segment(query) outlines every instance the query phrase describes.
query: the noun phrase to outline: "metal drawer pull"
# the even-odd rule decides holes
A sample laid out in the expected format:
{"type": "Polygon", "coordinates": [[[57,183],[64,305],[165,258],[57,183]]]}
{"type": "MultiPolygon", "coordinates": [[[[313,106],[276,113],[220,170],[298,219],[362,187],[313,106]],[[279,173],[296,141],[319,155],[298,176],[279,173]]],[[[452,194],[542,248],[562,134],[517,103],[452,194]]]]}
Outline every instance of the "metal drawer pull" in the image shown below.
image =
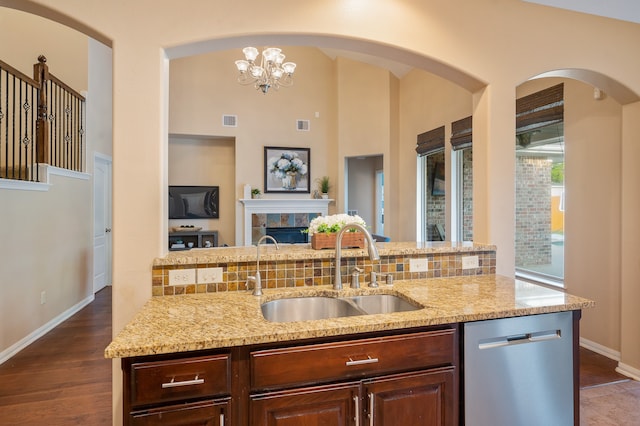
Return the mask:
{"type": "Polygon", "coordinates": [[[371,356],[367,356],[367,359],[359,360],[354,360],[350,357],[349,356],[349,361],[346,362],[346,366],[353,366],[367,364],[375,363],[379,362],[378,358],[371,358],[371,356]]]}
{"type": "Polygon", "coordinates": [[[174,381],[175,377],[171,379],[171,382],[167,383],[163,383],[162,386],[163,389],[168,388],[172,388],[176,387],[187,386],[203,384],[206,380],[198,378],[197,374],[193,380],[189,380],[177,382],[174,381]]]}
{"type": "Polygon", "coordinates": [[[220,423],[219,422],[220,426],[224,426],[225,424],[225,420],[224,413],[221,413],[220,416],[220,421],[219,419],[220,423]]]}
{"type": "Polygon", "coordinates": [[[360,424],[359,417],[359,395],[358,397],[357,395],[353,397],[355,405],[355,419],[354,417],[355,424],[356,426],[360,424]]]}

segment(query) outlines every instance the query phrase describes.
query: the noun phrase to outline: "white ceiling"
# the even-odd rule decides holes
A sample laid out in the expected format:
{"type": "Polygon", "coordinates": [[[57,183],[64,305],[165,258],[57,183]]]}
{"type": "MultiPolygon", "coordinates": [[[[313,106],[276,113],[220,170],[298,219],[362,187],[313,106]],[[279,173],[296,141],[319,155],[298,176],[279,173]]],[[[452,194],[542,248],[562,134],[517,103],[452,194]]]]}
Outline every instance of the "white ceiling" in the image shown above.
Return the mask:
{"type": "Polygon", "coordinates": [[[528,2],[570,10],[585,13],[637,23],[640,23],[640,1],[636,0],[543,0],[523,0],[528,2]]]}

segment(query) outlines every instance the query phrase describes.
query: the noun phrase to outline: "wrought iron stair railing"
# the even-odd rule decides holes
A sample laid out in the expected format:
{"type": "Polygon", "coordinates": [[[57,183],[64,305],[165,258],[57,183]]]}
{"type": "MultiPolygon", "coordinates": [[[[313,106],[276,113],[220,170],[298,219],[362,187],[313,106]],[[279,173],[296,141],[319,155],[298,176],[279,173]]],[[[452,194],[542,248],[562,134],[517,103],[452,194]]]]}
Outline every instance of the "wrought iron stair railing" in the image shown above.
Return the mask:
{"type": "Polygon", "coordinates": [[[40,182],[38,164],[45,164],[76,171],[84,172],[86,151],[85,132],[86,109],[84,97],[49,72],[45,57],[41,55],[34,67],[34,78],[31,78],[4,62],[0,60],[0,178],[40,182]]]}

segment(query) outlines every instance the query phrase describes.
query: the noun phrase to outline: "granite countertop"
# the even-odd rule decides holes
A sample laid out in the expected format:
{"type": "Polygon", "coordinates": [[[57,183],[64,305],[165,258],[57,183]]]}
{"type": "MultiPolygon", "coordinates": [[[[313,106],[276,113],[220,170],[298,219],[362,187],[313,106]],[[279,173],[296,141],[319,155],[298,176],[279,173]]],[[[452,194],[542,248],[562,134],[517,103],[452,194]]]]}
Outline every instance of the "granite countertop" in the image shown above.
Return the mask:
{"type": "MultiPolygon", "coordinates": [[[[257,253],[256,246],[250,246],[202,248],[180,251],[169,252],[165,257],[154,259],[153,266],[163,266],[196,264],[255,261],[257,253]]],[[[375,242],[380,256],[423,254],[456,253],[492,251],[496,251],[495,245],[466,242],[375,242]]],[[[320,259],[331,259],[335,257],[335,249],[317,250],[311,249],[310,244],[289,244],[281,243],[279,251],[271,244],[261,245],[261,261],[320,259]]],[[[342,257],[364,257],[368,255],[366,249],[342,249],[342,257]]]]}
{"type": "Polygon", "coordinates": [[[347,288],[336,293],[330,286],[322,286],[264,290],[264,296],[254,296],[249,292],[232,292],[189,295],[160,298],[151,298],[105,350],[105,358],[117,358],[297,340],[302,339],[453,323],[583,309],[595,306],[595,302],[559,291],[497,275],[475,276],[398,281],[392,286],[381,285],[378,289],[365,288],[354,290],[347,288]],[[417,302],[425,308],[414,311],[346,317],[333,319],[280,323],[268,322],[261,314],[260,304],[277,298],[311,295],[346,296],[381,293],[392,294],[417,302]]]}

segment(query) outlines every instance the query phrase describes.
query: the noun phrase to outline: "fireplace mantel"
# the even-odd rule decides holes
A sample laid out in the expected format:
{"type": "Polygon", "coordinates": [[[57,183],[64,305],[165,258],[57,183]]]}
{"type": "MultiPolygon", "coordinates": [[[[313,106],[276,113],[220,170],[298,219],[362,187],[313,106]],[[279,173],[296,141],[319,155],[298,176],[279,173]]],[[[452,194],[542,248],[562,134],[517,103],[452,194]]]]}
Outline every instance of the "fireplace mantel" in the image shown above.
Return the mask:
{"type": "Polygon", "coordinates": [[[238,200],[244,205],[244,245],[251,245],[251,228],[252,214],[273,213],[320,213],[323,215],[328,215],[328,206],[332,199],[288,199],[242,199],[238,200]]]}

